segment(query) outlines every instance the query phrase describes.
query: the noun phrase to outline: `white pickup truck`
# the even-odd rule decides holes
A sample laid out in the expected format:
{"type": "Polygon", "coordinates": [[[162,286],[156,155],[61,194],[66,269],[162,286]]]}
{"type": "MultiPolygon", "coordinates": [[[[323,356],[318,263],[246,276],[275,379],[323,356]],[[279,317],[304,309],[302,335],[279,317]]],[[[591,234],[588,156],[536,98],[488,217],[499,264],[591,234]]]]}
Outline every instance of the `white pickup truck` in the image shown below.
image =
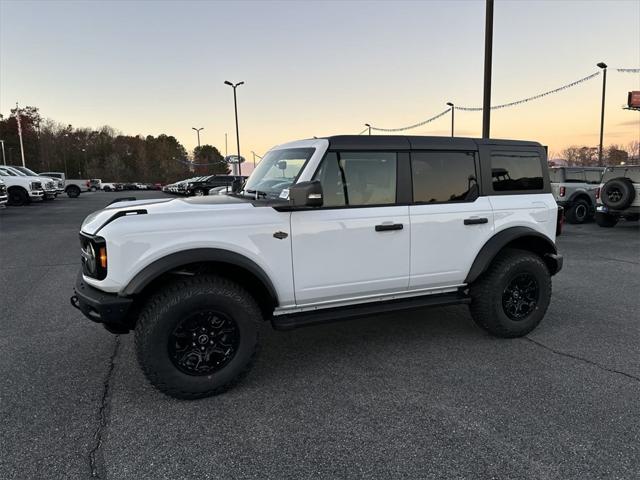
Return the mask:
{"type": "Polygon", "coordinates": [[[86,192],[90,190],[91,184],[90,180],[86,179],[67,179],[63,172],[43,172],[39,174],[43,176],[60,179],[64,182],[64,190],[70,198],[77,198],[81,192],[86,192]]]}

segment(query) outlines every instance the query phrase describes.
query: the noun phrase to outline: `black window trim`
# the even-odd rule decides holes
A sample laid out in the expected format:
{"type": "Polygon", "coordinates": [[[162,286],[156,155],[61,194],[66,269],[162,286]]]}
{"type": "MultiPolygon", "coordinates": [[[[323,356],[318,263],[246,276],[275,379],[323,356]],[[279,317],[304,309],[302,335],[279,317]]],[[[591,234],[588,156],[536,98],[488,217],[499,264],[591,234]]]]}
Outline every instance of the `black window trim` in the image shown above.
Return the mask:
{"type": "Polygon", "coordinates": [[[415,200],[412,192],[410,205],[432,205],[453,204],[474,203],[479,197],[483,196],[483,185],[478,150],[460,149],[414,149],[410,153],[409,165],[411,169],[411,177],[410,179],[411,189],[413,189],[413,182],[412,159],[411,155],[414,153],[459,153],[472,154],[476,180],[478,188],[478,196],[472,200],[448,201],[435,202],[417,201],[415,200]]]}

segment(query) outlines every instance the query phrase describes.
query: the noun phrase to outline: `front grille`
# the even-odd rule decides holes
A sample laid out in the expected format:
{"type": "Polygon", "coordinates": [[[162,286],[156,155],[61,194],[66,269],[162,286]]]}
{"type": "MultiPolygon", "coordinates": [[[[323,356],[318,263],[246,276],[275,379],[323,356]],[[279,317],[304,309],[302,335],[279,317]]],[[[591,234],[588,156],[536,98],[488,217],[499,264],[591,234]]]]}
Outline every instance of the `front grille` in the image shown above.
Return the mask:
{"type": "Polygon", "coordinates": [[[5,196],[7,191],[6,186],[6,185],[2,184],[4,185],[0,185],[0,196],[5,196]]]}
{"type": "Polygon", "coordinates": [[[48,190],[55,190],[55,185],[53,181],[51,181],[46,183],[45,184],[45,189],[48,190]]]}

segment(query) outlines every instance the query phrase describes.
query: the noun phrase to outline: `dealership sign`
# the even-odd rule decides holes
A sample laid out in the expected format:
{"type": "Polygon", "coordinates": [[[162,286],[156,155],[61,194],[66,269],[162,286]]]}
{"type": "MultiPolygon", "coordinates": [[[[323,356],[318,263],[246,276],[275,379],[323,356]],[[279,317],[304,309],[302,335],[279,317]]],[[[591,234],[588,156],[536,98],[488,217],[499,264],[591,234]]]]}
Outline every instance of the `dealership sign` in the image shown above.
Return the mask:
{"type": "Polygon", "coordinates": [[[241,156],[239,158],[238,155],[229,155],[225,157],[225,161],[228,163],[233,164],[243,163],[245,162],[245,158],[241,156]]]}
{"type": "Polygon", "coordinates": [[[629,108],[631,108],[635,109],[640,108],[640,91],[632,91],[628,93],[628,100],[627,104],[629,108]]]}

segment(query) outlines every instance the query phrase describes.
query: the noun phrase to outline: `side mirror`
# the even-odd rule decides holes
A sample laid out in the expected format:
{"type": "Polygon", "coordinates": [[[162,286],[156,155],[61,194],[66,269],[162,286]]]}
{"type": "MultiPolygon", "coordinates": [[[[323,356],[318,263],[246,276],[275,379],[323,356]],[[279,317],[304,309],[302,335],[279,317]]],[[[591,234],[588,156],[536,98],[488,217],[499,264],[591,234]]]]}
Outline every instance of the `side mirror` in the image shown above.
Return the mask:
{"type": "Polygon", "coordinates": [[[323,205],[323,196],[322,187],[320,181],[316,180],[314,181],[300,182],[289,187],[289,201],[291,206],[298,207],[319,207],[323,205]]]}

